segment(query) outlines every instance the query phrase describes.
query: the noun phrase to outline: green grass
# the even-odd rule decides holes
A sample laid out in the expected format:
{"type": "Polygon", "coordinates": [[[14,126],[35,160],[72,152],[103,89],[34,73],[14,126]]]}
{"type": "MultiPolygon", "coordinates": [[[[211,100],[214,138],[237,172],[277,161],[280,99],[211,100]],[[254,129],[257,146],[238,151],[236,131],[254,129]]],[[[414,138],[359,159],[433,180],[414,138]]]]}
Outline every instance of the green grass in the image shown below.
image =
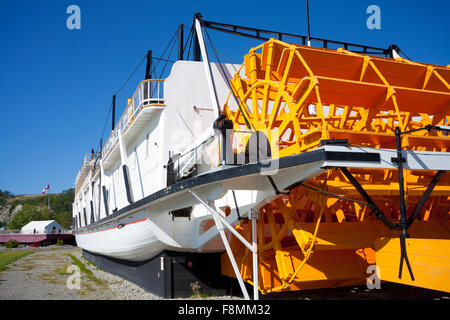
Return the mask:
{"type": "Polygon", "coordinates": [[[8,251],[4,252],[0,252],[0,271],[8,270],[7,269],[7,265],[27,255],[34,253],[36,251],[24,251],[20,252],[14,251],[8,251]]]}
{"type": "Polygon", "coordinates": [[[94,276],[92,271],[86,268],[86,266],[79,260],[74,256],[71,254],[66,253],[65,255],[69,256],[71,259],[73,264],[79,267],[81,272],[85,273],[88,278],[98,284],[103,285],[103,281],[99,279],[94,276]]]}
{"type": "Polygon", "coordinates": [[[69,267],[65,265],[60,268],[58,268],[54,269],[54,273],[59,274],[57,275],[63,276],[67,274],[67,268],[69,267]]]}

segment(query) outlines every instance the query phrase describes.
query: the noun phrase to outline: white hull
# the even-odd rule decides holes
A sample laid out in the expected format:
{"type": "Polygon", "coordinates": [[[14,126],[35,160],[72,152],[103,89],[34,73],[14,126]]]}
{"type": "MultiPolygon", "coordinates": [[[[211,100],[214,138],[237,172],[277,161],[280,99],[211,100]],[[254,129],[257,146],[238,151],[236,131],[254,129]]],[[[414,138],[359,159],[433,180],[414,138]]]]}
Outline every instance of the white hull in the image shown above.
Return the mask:
{"type": "MultiPolygon", "coordinates": [[[[340,146],[326,146],[313,151],[276,160],[279,167],[270,177],[262,172],[260,162],[236,167],[230,167],[197,176],[163,189],[123,209],[112,216],[84,228],[76,233],[77,245],[88,251],[124,260],[141,261],[150,259],[164,250],[191,252],[219,252],[225,250],[217,228],[209,212],[189,191],[194,191],[207,203],[225,217],[221,208],[227,207],[231,210],[225,220],[231,225],[239,223],[237,207],[243,216],[248,216],[252,209],[258,209],[277,196],[277,191],[281,191],[299,182],[309,180],[332,167],[368,167],[376,169],[388,169],[393,166],[388,160],[395,154],[395,150],[384,150],[365,148],[352,148],[340,146]],[[172,217],[171,211],[192,206],[191,217],[172,217]],[[236,202],[231,194],[235,190],[236,202]]],[[[429,170],[441,170],[450,157],[450,153],[441,153],[437,155],[432,152],[421,151],[421,152],[408,151],[406,155],[408,159],[407,169],[423,169],[424,163],[429,170]],[[434,156],[433,162],[427,158],[434,156]]]]}
{"type": "Polygon", "coordinates": [[[122,229],[118,229],[116,225],[101,231],[95,231],[91,233],[80,234],[76,235],[76,240],[79,247],[91,252],[104,255],[122,260],[139,261],[150,259],[160,252],[170,248],[165,244],[152,232],[147,218],[144,218],[128,224],[122,229]]]}

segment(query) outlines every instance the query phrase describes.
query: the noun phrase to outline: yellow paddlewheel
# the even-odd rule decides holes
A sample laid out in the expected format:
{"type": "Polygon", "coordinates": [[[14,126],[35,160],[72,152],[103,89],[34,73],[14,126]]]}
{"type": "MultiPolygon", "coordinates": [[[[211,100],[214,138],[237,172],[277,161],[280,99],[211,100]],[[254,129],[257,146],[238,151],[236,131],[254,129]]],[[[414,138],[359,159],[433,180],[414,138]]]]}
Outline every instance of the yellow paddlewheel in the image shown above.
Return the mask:
{"type": "MultiPolygon", "coordinates": [[[[450,125],[450,68],[408,61],[401,58],[391,59],[353,53],[343,49],[334,50],[295,45],[272,39],[247,53],[242,66],[231,81],[233,92],[239,103],[239,108],[232,109],[227,102],[224,108],[225,117],[233,121],[236,153],[245,150],[249,131],[263,131],[270,141],[272,153],[282,157],[308,151],[320,146],[321,140],[344,139],[354,146],[395,149],[395,126],[404,131],[422,128],[428,125],[450,125]]],[[[396,281],[384,272],[392,266],[398,273],[400,254],[390,256],[381,250],[393,238],[398,238],[399,231],[390,230],[374,216],[370,207],[361,204],[362,198],[354,186],[339,169],[332,169],[285,194],[279,196],[261,209],[257,226],[258,234],[259,288],[262,293],[341,286],[366,283],[368,265],[375,264],[378,256],[383,259],[382,279],[396,281]],[[329,196],[317,190],[325,191],[357,202],[329,196]]],[[[450,173],[445,172],[421,211],[418,221],[414,222],[408,232],[413,239],[436,240],[439,245],[448,247],[450,236],[450,173]]],[[[385,215],[395,224],[400,219],[398,170],[360,169],[349,170],[385,215]]],[[[410,256],[417,280],[410,284],[450,292],[450,257],[439,257],[434,260],[419,261],[410,256]],[[425,275],[433,263],[439,260],[433,269],[440,281],[432,281],[425,275]],[[427,266],[421,269],[421,263],[427,266]]],[[[449,152],[450,138],[441,132],[420,131],[402,136],[402,147],[409,150],[449,152]]],[[[404,170],[405,192],[408,216],[412,213],[436,172],[421,170],[404,170]]],[[[244,280],[252,284],[252,254],[242,243],[232,236],[231,245],[244,280]]],[[[236,229],[247,239],[251,239],[251,224],[244,220],[236,229]]],[[[235,276],[225,254],[222,260],[222,271],[224,275],[235,276]]]]}

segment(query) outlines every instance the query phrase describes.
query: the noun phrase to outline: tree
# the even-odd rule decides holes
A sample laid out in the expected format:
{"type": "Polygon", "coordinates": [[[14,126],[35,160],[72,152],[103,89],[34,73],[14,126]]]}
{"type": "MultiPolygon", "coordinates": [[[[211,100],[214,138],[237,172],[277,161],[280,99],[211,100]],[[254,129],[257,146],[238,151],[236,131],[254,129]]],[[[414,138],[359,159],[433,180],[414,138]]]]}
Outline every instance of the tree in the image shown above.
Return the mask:
{"type": "Polygon", "coordinates": [[[9,198],[13,197],[13,194],[11,192],[6,190],[4,191],[0,189],[0,206],[4,206],[6,203],[8,198],[9,198]]]}
{"type": "Polygon", "coordinates": [[[17,213],[9,225],[9,230],[20,230],[25,225],[32,221],[55,220],[65,228],[67,228],[72,225],[72,205],[74,198],[74,189],[68,189],[59,194],[54,194],[24,199],[16,199],[11,203],[11,207],[15,207],[21,203],[23,206],[22,210],[17,213]],[[50,197],[50,211],[48,208],[48,197],[50,197]]]}
{"type": "Polygon", "coordinates": [[[33,221],[39,220],[39,216],[40,216],[39,212],[37,208],[31,205],[27,204],[25,204],[23,208],[16,214],[10,223],[8,227],[11,230],[19,230],[24,226],[30,222],[33,221]]]}

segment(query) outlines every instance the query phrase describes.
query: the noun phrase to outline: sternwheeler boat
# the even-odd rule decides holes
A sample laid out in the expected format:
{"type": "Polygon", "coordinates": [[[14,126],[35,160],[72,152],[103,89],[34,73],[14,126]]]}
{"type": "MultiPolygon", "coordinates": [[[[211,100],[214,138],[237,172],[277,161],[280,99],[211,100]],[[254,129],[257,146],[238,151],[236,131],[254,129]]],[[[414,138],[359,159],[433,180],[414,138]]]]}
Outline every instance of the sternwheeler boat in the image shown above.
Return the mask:
{"type": "MultiPolygon", "coordinates": [[[[108,270],[122,275],[163,296],[174,296],[178,283],[173,270],[184,270],[191,282],[209,273],[236,279],[245,298],[250,298],[248,287],[253,285],[253,299],[260,294],[371,283],[379,279],[450,292],[449,249],[450,173],[450,136],[450,67],[411,61],[400,56],[401,51],[396,45],[385,49],[206,21],[197,13],[193,22],[194,61],[184,60],[182,51],[166,79],[146,79],[140,83],[100,152],[86,155],[77,177],[73,214],[76,242],[86,255],[108,270]],[[215,49],[216,62],[210,62],[206,46],[207,28],[246,36],[261,40],[261,45],[251,49],[242,64],[222,63],[215,49]],[[306,40],[322,46],[307,46],[306,40]],[[371,265],[377,273],[371,274],[371,265]]],[[[215,279],[210,277],[205,286],[214,286],[215,279]]]]}

